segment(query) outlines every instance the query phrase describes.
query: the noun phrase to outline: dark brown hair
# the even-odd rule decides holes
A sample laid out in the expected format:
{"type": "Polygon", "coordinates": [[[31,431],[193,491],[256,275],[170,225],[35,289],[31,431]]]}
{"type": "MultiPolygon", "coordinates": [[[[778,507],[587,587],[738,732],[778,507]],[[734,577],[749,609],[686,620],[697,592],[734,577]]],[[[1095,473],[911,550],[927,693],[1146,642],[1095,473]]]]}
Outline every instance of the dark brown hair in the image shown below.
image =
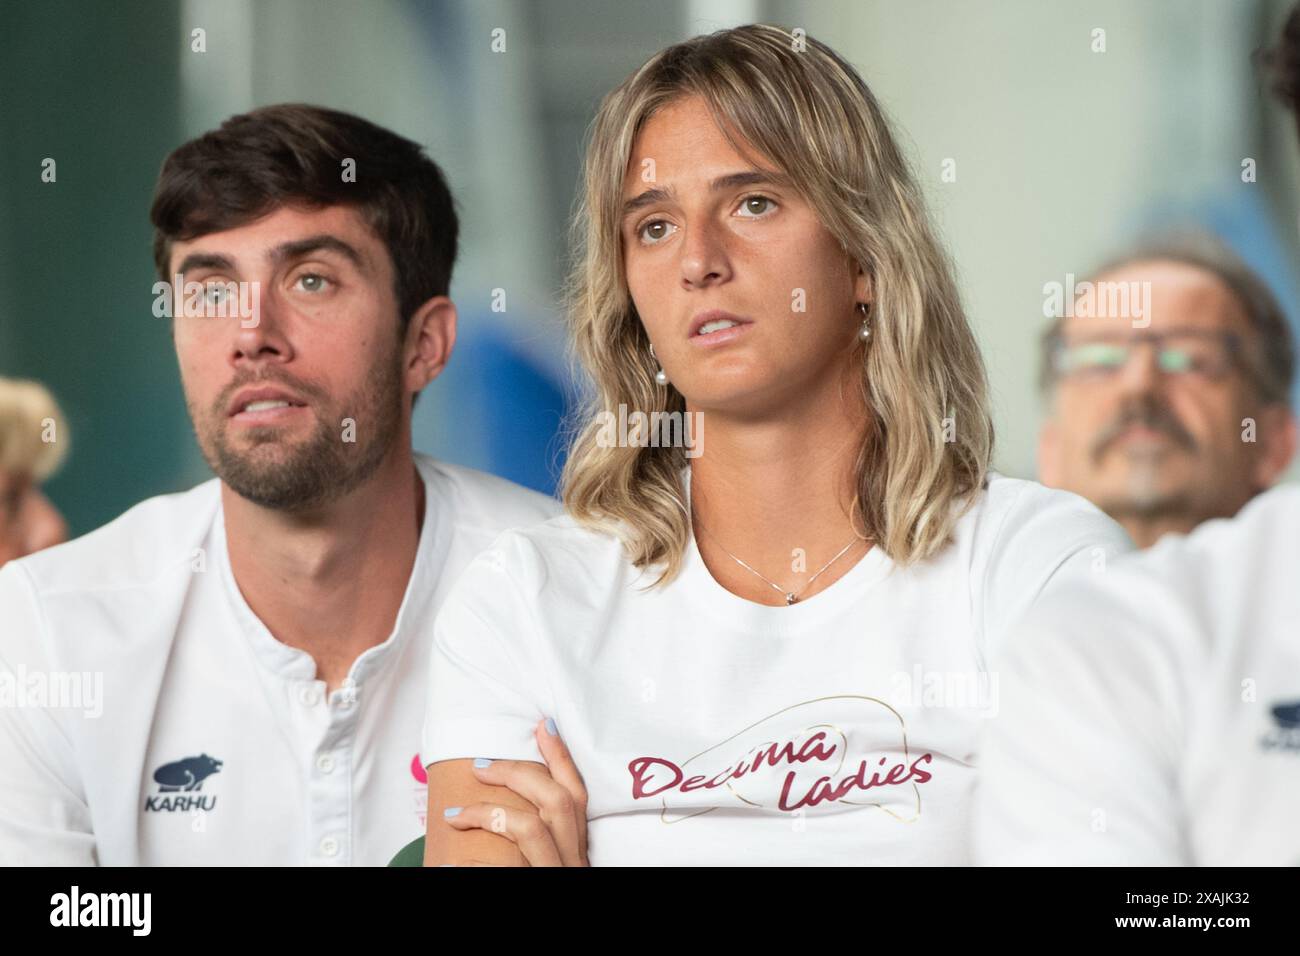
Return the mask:
{"type": "Polygon", "coordinates": [[[354,115],[305,104],[278,104],[231,117],[219,127],[178,147],[164,160],[149,216],[155,228],[153,251],[158,274],[166,282],[172,243],[252,222],[282,205],[316,207],[347,205],[356,207],[386,246],[394,266],[396,295],[403,329],[416,309],[431,297],[447,294],[457,249],[458,221],[443,173],[418,144],[354,115]],[[355,181],[344,181],[344,160],[355,161],[355,181]]]}

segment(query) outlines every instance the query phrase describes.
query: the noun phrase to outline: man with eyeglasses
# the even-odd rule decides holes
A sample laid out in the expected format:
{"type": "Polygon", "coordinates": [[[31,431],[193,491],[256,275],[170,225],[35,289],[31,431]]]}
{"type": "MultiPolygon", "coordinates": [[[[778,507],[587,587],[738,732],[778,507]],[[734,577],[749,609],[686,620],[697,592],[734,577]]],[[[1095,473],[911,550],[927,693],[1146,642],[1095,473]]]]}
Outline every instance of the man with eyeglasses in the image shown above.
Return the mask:
{"type": "MultiPolygon", "coordinates": [[[[1005,638],[998,661],[999,713],[985,722],[973,811],[973,856],[979,864],[1300,866],[1300,486],[1283,482],[1249,500],[1234,518],[1208,520],[1186,535],[1171,534],[1145,550],[1122,556],[1042,600],[1005,638]]],[[[1098,437],[1127,430],[1125,408],[1145,403],[1149,420],[1176,421],[1197,443],[1189,447],[1168,435],[1177,476],[1184,474],[1180,454],[1208,466],[1191,479],[1216,488],[1187,490],[1186,500],[1230,500],[1225,475],[1252,473],[1238,461],[1217,462],[1231,447],[1218,437],[1237,414],[1281,404],[1292,365],[1290,341],[1258,320],[1266,314],[1238,291],[1235,320],[1226,305],[1215,324],[1208,289],[1200,311],[1169,309],[1180,298],[1167,293],[1176,260],[1163,272],[1166,294],[1156,297],[1148,333],[1183,326],[1238,335],[1243,340],[1209,362],[1222,376],[1188,374],[1205,356],[1175,339],[1134,341],[1123,365],[1100,344],[1083,341],[1093,328],[1067,324],[1056,352],[1061,366],[1058,405],[1076,407],[1090,387],[1107,403],[1098,437]],[[1102,387],[1110,375],[1098,368],[1117,368],[1115,384],[1102,387]]],[[[1266,57],[1277,89],[1300,124],[1300,9],[1289,14],[1280,40],[1266,57]]],[[[1259,449],[1233,448],[1235,455],[1271,455],[1277,472],[1294,443],[1294,422],[1276,412],[1271,453],[1264,448],[1265,419],[1259,419],[1259,449]]],[[[1229,893],[1216,905],[1214,916],[1249,916],[1251,907],[1229,893]]],[[[1155,289],[1158,274],[1147,259],[1142,266],[1155,289]]],[[[1258,469],[1255,484],[1264,483],[1270,472],[1258,469]]]]}
{"type": "Polygon", "coordinates": [[[1049,327],[1043,341],[1041,382],[1049,411],[1039,437],[1039,476],[1045,484],[1085,496],[1125,527],[1139,548],[1148,547],[1167,531],[1185,533],[1206,519],[1232,516],[1255,495],[1275,484],[1296,452],[1297,427],[1287,400],[1295,372],[1292,336],[1277,302],[1263,281],[1220,244],[1206,236],[1184,236],[1143,247],[1100,268],[1085,289],[1089,298],[1049,327]]]}

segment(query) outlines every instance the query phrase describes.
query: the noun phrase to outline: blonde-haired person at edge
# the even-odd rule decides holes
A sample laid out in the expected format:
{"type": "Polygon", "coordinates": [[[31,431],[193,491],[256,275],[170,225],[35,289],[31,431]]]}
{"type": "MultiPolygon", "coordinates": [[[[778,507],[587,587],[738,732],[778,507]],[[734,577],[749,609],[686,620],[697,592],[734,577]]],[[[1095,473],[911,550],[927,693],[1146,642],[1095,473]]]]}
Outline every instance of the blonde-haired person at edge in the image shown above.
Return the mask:
{"type": "Polygon", "coordinates": [[[992,436],[984,367],[945,255],[931,232],[919,193],[875,99],[853,68],[825,45],[771,26],[752,25],[696,38],[659,52],[603,101],[588,148],[570,319],[575,348],[595,387],[567,459],[563,491],[567,515],[503,536],[460,577],[437,621],[422,756],[430,777],[426,864],[903,864],[968,862],[968,799],[977,765],[976,732],[998,700],[993,662],[1004,628],[1044,591],[1132,546],[1120,527],[1080,497],[990,472],[992,436]],[[676,413],[690,422],[695,448],[619,434],[611,422],[636,414],[676,413]],[[547,776],[532,732],[542,718],[562,737],[574,764],[547,776]]]}
{"type": "Polygon", "coordinates": [[[66,456],[68,436],[63,416],[50,392],[38,382],[0,378],[0,567],[10,561],[63,542],[67,537],[66,523],[58,510],[41,490],[42,483],[52,476],[66,456]]]}

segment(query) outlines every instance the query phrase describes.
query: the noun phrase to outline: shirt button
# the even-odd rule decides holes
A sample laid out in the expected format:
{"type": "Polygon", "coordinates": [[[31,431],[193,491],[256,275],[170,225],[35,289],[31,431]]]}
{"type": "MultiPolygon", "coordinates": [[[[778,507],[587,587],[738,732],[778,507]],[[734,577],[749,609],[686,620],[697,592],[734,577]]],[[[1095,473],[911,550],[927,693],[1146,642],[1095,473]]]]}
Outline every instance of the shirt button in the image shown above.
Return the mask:
{"type": "Polygon", "coordinates": [[[339,847],[337,839],[331,836],[326,836],[320,843],[320,851],[323,856],[331,857],[337,855],[339,847]]]}
{"type": "Polygon", "coordinates": [[[309,707],[316,705],[319,699],[316,691],[313,687],[307,686],[303,686],[299,692],[299,699],[302,704],[309,707]]]}
{"type": "Polygon", "coordinates": [[[316,761],[317,768],[322,772],[327,774],[332,772],[335,766],[334,758],[329,753],[319,755],[316,761]]]}

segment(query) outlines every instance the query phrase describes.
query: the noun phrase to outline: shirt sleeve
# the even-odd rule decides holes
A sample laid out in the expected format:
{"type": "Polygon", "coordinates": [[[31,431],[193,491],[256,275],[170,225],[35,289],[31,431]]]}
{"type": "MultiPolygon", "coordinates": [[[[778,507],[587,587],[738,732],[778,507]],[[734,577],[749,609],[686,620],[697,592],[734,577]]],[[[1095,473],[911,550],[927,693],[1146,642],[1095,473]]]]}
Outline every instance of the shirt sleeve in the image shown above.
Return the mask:
{"type": "Polygon", "coordinates": [[[544,708],[549,700],[542,663],[538,660],[535,624],[540,610],[524,596],[538,590],[520,586],[519,548],[505,548],[499,543],[473,561],[452,588],[436,618],[430,664],[430,677],[421,754],[424,767],[442,760],[479,757],[544,762],[532,734],[538,721],[552,712],[544,708]]]}
{"type": "Polygon", "coordinates": [[[1012,631],[998,666],[999,706],[983,726],[979,774],[973,806],[974,857],[977,863],[1000,865],[1188,865],[1177,780],[1190,668],[1179,660],[1178,644],[1196,641],[1197,620],[1164,593],[1159,581],[1129,573],[1123,560],[1116,569],[1095,578],[1078,577],[1038,603],[1012,631]]]}
{"type": "Polygon", "coordinates": [[[59,712],[49,707],[31,689],[55,675],[56,664],[50,658],[39,606],[30,578],[17,562],[9,562],[0,574],[0,685],[0,743],[0,865],[93,865],[97,863],[95,838],[72,742],[59,712]]]}
{"type": "Polygon", "coordinates": [[[1046,487],[1034,482],[1026,482],[1001,518],[992,546],[987,554],[982,581],[982,619],[983,649],[986,661],[995,662],[1007,634],[1033,604],[1074,578],[1102,576],[1115,558],[1133,550],[1133,543],[1121,526],[1086,499],[1071,493],[1046,487]]]}

